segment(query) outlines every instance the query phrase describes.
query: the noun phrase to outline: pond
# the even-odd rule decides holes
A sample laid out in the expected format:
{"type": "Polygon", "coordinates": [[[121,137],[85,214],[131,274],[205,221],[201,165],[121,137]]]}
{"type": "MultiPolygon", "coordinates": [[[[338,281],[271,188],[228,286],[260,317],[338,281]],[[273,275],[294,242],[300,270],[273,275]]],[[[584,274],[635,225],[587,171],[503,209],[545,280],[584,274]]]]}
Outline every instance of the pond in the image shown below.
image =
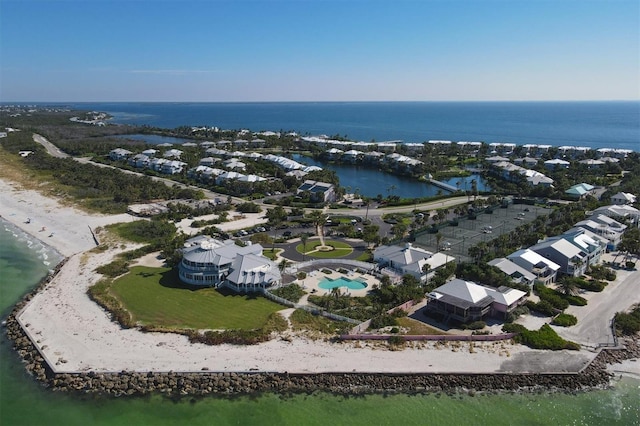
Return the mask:
{"type": "MultiPolygon", "coordinates": [[[[292,158],[300,163],[318,166],[326,169],[335,171],[340,180],[340,185],[350,192],[357,192],[367,197],[396,195],[402,198],[431,197],[441,194],[446,194],[450,192],[426,182],[422,182],[406,176],[388,173],[372,168],[353,165],[346,165],[321,162],[309,157],[293,153],[292,158]]],[[[472,178],[477,180],[479,192],[488,187],[480,175],[473,175],[468,177],[456,177],[443,181],[455,187],[456,182],[460,181],[460,189],[464,191],[465,181],[470,191],[472,178]]]]}

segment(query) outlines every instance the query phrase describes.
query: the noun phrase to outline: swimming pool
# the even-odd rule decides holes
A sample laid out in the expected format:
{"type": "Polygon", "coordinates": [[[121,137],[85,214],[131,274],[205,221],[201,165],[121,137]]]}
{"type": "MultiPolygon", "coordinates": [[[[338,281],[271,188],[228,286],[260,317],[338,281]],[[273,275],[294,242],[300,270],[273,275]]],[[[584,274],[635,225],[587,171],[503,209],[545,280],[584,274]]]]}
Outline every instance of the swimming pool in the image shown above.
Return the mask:
{"type": "Polygon", "coordinates": [[[327,290],[339,287],[346,287],[353,290],[359,290],[363,289],[367,287],[366,283],[359,280],[355,280],[343,277],[335,279],[328,278],[324,277],[319,283],[318,286],[322,289],[327,289],[327,290]]]}

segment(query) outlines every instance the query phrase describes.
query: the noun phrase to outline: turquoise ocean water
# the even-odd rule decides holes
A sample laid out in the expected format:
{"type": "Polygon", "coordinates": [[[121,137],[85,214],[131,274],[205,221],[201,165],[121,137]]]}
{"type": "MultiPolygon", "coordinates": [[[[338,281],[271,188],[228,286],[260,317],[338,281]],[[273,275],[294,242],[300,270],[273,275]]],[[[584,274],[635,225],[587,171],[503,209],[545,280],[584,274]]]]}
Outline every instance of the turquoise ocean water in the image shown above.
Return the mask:
{"type": "MultiPolygon", "coordinates": [[[[115,399],[90,395],[82,396],[51,392],[43,388],[28,375],[3,333],[0,344],[0,425],[237,425],[381,425],[414,424],[431,425],[454,424],[479,425],[640,425],[640,380],[624,379],[609,390],[599,390],[575,395],[546,393],[528,394],[447,395],[443,394],[415,395],[380,395],[347,398],[325,394],[282,396],[273,394],[229,399],[212,397],[171,400],[159,395],[148,397],[115,399]]],[[[14,304],[46,274],[61,257],[0,219],[0,308],[5,316],[14,304]]]]}

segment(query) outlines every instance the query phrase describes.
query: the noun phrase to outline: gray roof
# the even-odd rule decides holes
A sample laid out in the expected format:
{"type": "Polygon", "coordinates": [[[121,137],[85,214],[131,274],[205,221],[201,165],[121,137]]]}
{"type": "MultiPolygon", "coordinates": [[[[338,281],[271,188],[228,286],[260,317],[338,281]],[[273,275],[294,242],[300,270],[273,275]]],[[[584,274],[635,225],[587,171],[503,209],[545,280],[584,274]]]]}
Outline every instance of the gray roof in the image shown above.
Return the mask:
{"type": "Polygon", "coordinates": [[[192,262],[213,265],[223,265],[230,264],[237,256],[251,253],[260,255],[262,252],[262,246],[256,244],[243,247],[239,246],[232,240],[221,241],[206,237],[202,238],[197,237],[186,242],[191,245],[183,248],[183,258],[192,262]]]}
{"type": "Polygon", "coordinates": [[[524,277],[527,281],[531,281],[535,280],[535,275],[518,265],[508,259],[504,258],[496,258],[487,263],[492,266],[494,266],[510,277],[519,276],[524,277]]]}
{"type": "Polygon", "coordinates": [[[258,285],[264,283],[278,282],[282,277],[276,264],[264,256],[249,253],[238,255],[231,266],[232,272],[228,275],[227,280],[237,285],[244,284],[249,284],[258,285]]]}

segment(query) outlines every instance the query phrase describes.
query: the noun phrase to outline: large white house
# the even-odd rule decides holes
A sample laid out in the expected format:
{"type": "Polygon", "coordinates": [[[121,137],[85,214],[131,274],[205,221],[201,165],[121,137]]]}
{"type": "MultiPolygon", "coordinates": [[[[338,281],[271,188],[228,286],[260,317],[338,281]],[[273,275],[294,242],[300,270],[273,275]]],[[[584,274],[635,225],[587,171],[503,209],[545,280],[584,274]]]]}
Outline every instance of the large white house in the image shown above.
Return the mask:
{"type": "Polygon", "coordinates": [[[262,254],[263,247],[258,244],[253,244],[242,247],[235,244],[234,240],[227,240],[223,241],[205,236],[197,236],[186,241],[183,251],[183,257],[179,265],[179,276],[180,280],[190,285],[218,287],[223,286],[242,292],[249,292],[271,287],[280,283],[281,275],[276,264],[262,254]]]}

